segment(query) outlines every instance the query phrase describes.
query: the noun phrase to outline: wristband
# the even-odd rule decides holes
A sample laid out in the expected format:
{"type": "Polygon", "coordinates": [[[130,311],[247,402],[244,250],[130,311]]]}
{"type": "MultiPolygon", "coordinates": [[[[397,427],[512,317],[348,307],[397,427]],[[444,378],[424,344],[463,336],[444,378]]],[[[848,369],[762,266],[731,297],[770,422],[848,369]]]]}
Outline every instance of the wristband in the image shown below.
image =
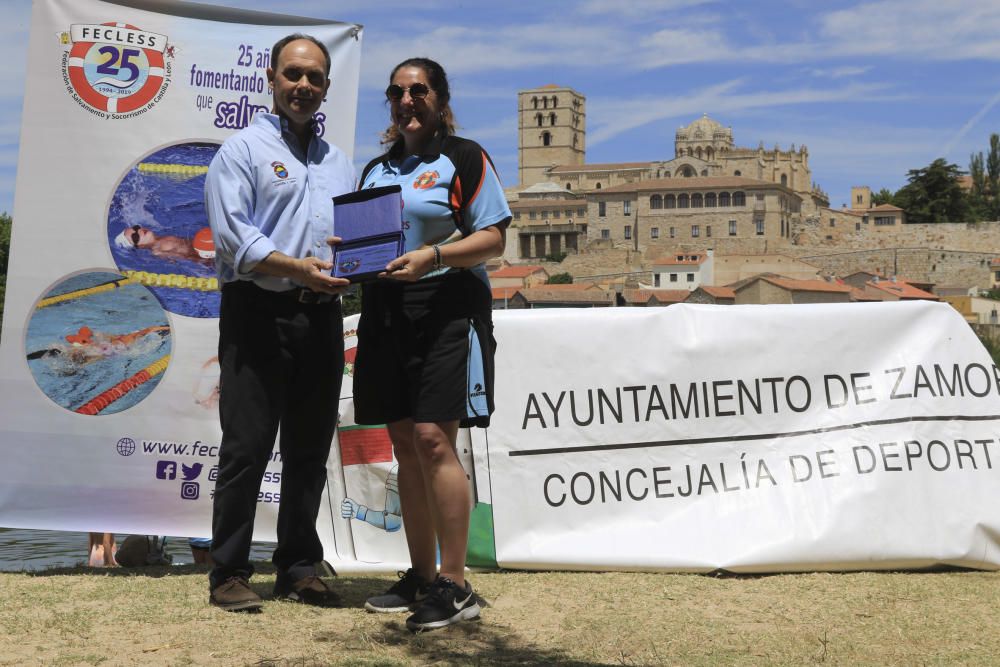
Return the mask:
{"type": "Polygon", "coordinates": [[[442,260],[441,251],[439,245],[434,244],[432,247],[434,254],[433,269],[436,270],[442,268],[442,260]]]}

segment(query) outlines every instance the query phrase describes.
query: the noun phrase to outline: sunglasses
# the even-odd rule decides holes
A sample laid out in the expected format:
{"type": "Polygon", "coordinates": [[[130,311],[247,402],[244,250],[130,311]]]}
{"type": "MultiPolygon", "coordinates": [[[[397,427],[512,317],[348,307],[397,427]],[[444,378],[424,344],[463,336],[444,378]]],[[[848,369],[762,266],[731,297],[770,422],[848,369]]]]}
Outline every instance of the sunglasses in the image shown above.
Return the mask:
{"type": "Polygon", "coordinates": [[[393,100],[401,100],[407,91],[413,99],[423,99],[429,94],[430,90],[428,86],[422,83],[415,83],[411,87],[405,88],[396,84],[392,84],[387,87],[385,93],[388,99],[393,100]]]}

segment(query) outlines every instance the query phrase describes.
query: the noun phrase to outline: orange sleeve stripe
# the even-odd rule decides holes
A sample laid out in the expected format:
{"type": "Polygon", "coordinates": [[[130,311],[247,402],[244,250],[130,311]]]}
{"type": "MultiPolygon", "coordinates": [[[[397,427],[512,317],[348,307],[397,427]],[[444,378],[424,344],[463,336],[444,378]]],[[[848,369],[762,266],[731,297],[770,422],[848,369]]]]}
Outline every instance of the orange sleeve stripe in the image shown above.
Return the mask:
{"type": "Polygon", "coordinates": [[[476,189],[466,205],[471,205],[481,190],[486,177],[486,174],[491,167],[486,155],[484,151],[481,154],[483,163],[482,168],[481,177],[476,189]]]}

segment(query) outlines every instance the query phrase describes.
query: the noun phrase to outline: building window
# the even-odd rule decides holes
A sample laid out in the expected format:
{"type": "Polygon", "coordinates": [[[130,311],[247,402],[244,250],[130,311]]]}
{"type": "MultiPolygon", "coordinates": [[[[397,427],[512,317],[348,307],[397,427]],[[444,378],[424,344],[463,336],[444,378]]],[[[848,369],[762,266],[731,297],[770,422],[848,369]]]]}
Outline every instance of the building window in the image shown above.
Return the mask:
{"type": "Polygon", "coordinates": [[[763,193],[757,193],[755,196],[756,201],[761,202],[763,202],[765,198],[763,193]]]}
{"type": "Polygon", "coordinates": [[[835,227],[836,222],[835,218],[830,218],[829,221],[829,226],[831,227],[835,227]]]}
{"type": "Polygon", "coordinates": [[[577,209],[577,213],[578,217],[584,217],[586,214],[586,209],[582,208],[578,208],[580,209],[577,209]]]}
{"type": "Polygon", "coordinates": [[[632,226],[630,225],[625,225],[624,228],[624,238],[629,241],[632,237],[632,226]]]}
{"type": "Polygon", "coordinates": [[[668,209],[672,209],[676,208],[676,199],[673,194],[669,194],[664,197],[664,208],[668,209]]]}
{"type": "Polygon", "coordinates": [[[730,220],[728,224],[729,236],[736,236],[737,232],[737,220],[730,220]]]}
{"type": "Polygon", "coordinates": [[[542,133],[542,138],[543,146],[550,146],[551,144],[551,134],[547,131],[542,133]]]}
{"type": "Polygon", "coordinates": [[[860,231],[861,227],[861,223],[856,223],[855,225],[855,229],[856,231],[860,231]]]}
{"type": "Polygon", "coordinates": [[[566,190],[571,190],[572,188],[571,183],[567,183],[566,186],[566,190]]]}
{"type": "Polygon", "coordinates": [[[552,112],[549,116],[550,123],[551,127],[556,125],[556,114],[552,112]]]}
{"type": "Polygon", "coordinates": [[[597,189],[601,189],[602,187],[601,183],[599,182],[597,182],[595,188],[597,189]]]}
{"type": "Polygon", "coordinates": [[[536,118],[537,126],[541,128],[543,123],[542,119],[542,115],[540,114],[536,114],[536,118]]]}
{"type": "Polygon", "coordinates": [[[556,210],[552,212],[552,217],[555,219],[559,219],[561,216],[561,212],[558,210],[556,210]]]}
{"type": "Polygon", "coordinates": [[[610,230],[608,229],[601,229],[601,239],[610,239],[610,230]]]}
{"type": "Polygon", "coordinates": [[[598,203],[598,213],[599,217],[606,217],[606,202],[602,201],[598,203]]]}
{"type": "Polygon", "coordinates": [[[719,207],[730,207],[730,195],[727,191],[719,194],[719,207]]]}
{"type": "Polygon", "coordinates": [[[655,194],[650,197],[650,209],[662,209],[663,205],[663,199],[659,194],[655,194]]]}
{"type": "Polygon", "coordinates": [[[660,287],[661,285],[661,276],[659,273],[655,273],[653,277],[654,277],[654,287],[660,287]]]}
{"type": "Polygon", "coordinates": [[[678,282],[678,274],[674,273],[671,273],[669,278],[670,282],[674,283],[678,282]]]}
{"type": "Polygon", "coordinates": [[[738,177],[742,175],[740,170],[736,170],[734,173],[734,175],[738,177]]]}
{"type": "Polygon", "coordinates": [[[756,219],[755,221],[756,235],[764,235],[764,219],[756,219]]]}
{"type": "Polygon", "coordinates": [[[549,215],[549,212],[547,211],[542,211],[541,214],[541,219],[545,220],[548,219],[549,215]]]}
{"type": "Polygon", "coordinates": [[[696,275],[692,273],[688,273],[687,272],[686,277],[687,282],[691,283],[694,282],[695,276],[696,275]]]}
{"type": "Polygon", "coordinates": [[[712,237],[712,229],[711,225],[706,225],[706,237],[712,237]]]}
{"type": "Polygon", "coordinates": [[[628,199],[623,202],[623,215],[627,216],[631,216],[631,203],[628,199]]]}
{"type": "Polygon", "coordinates": [[[703,198],[700,193],[695,193],[691,198],[691,208],[702,208],[703,198]]]}
{"type": "Polygon", "coordinates": [[[686,194],[681,194],[678,198],[678,208],[685,209],[689,208],[689,196],[686,194]]]}
{"type": "Polygon", "coordinates": [[[892,216],[885,217],[875,217],[874,222],[876,226],[890,226],[895,224],[895,218],[892,216]]]}
{"type": "Polygon", "coordinates": [[[530,211],[529,214],[529,219],[531,220],[535,220],[537,216],[537,213],[534,211],[530,211]]]}
{"type": "Polygon", "coordinates": [[[699,225],[692,225],[691,228],[691,237],[694,238],[698,238],[700,235],[700,230],[699,225]]]}
{"type": "Polygon", "coordinates": [[[783,174],[782,173],[780,180],[782,186],[786,186],[787,188],[788,180],[787,175],[783,174]]]}
{"type": "Polygon", "coordinates": [[[659,237],[659,228],[657,227],[651,227],[650,230],[650,238],[653,239],[658,239],[659,237]]]}
{"type": "Polygon", "coordinates": [[[532,100],[533,108],[536,109],[538,108],[538,99],[537,97],[533,97],[532,100]]]}
{"type": "Polygon", "coordinates": [[[674,227],[670,227],[669,230],[669,238],[675,238],[675,236],[676,232],[674,227]]]}
{"type": "Polygon", "coordinates": [[[707,208],[712,208],[716,207],[716,197],[715,193],[706,193],[704,200],[704,206],[707,208]]]}
{"type": "Polygon", "coordinates": [[[744,192],[735,192],[733,194],[732,205],[735,207],[743,207],[746,205],[745,194],[744,192]]]}

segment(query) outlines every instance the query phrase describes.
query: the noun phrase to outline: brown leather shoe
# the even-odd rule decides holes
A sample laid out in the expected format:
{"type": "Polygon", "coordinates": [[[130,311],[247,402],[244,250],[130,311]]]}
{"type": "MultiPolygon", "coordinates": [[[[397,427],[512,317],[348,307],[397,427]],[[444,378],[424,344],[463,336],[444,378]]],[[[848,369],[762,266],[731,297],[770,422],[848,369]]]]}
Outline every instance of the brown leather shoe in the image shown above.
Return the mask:
{"type": "Polygon", "coordinates": [[[289,584],[283,582],[280,575],[277,579],[273,594],[275,598],[322,607],[341,607],[341,597],[331,589],[319,576],[311,575],[289,584]]]}
{"type": "Polygon", "coordinates": [[[223,583],[211,590],[210,597],[210,604],[218,607],[227,611],[259,611],[262,606],[262,599],[254,592],[246,578],[237,576],[229,578],[223,583]]]}

